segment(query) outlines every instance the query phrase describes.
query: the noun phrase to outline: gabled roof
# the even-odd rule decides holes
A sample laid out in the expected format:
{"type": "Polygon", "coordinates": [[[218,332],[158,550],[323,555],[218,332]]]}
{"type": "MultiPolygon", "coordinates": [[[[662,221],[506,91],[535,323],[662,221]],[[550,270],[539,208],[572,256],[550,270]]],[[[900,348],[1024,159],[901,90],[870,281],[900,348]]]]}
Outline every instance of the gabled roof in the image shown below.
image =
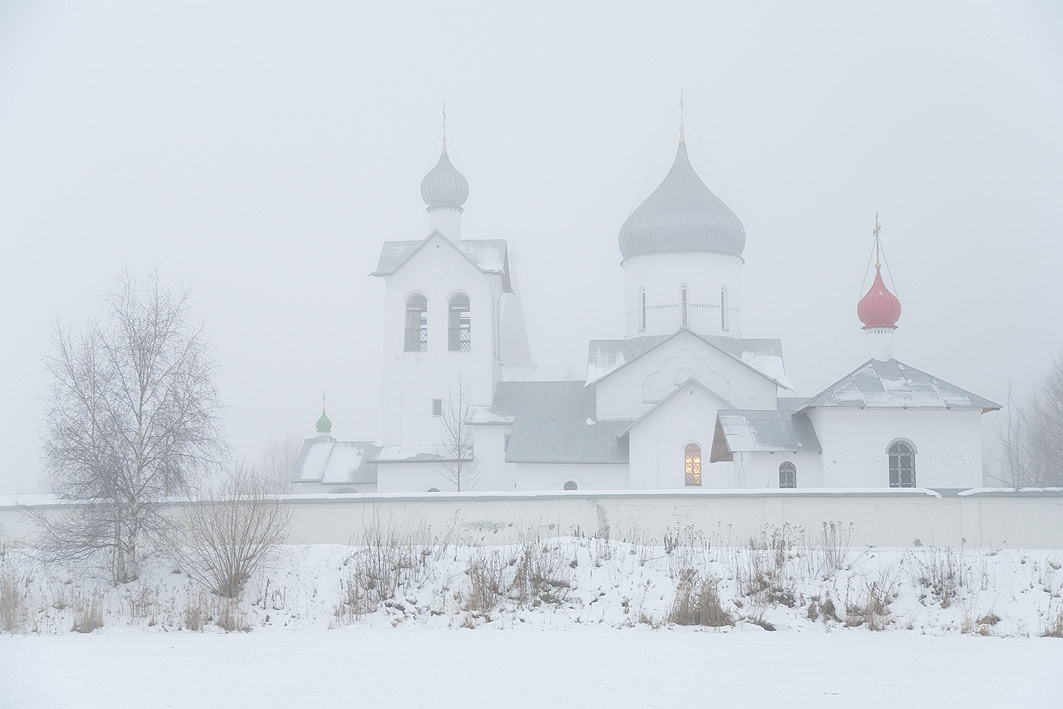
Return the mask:
{"type": "Polygon", "coordinates": [[[380,256],[376,270],[370,275],[379,277],[393,274],[398,270],[415,254],[437,235],[449,244],[481,272],[502,275],[504,292],[512,292],[509,275],[508,245],[506,239],[462,240],[453,243],[437,230],[435,230],[424,239],[417,241],[387,241],[383,243],[380,256]]]}
{"type": "Polygon", "coordinates": [[[872,359],[810,399],[801,407],[800,411],[821,407],[941,408],[966,408],[981,409],[983,413],[1001,408],[997,404],[893,359],[885,360],[872,359]]]}
{"type": "Polygon", "coordinates": [[[814,452],[821,453],[822,449],[811,422],[804,413],[793,413],[783,410],[766,411],[762,410],[722,410],[718,412],[710,462],[731,461],[735,452],[814,452]]]}
{"type": "Polygon", "coordinates": [[[733,406],[725,399],[694,378],[689,378],[677,386],[672,391],[639,417],[633,421],[621,432],[620,436],[625,436],[633,429],[685,389],[689,386],[693,386],[700,389],[705,393],[731,408],[733,406]]]}
{"type": "Polygon", "coordinates": [[[339,484],[346,483],[377,484],[377,468],[376,463],[380,448],[371,442],[361,441],[338,441],[330,436],[323,435],[305,440],[293,472],[292,482],[318,482],[322,484],[339,484]]]}
{"type": "Polygon", "coordinates": [[[597,383],[669,341],[686,333],[731,357],[751,370],[779,386],[792,391],[792,386],[784,373],[781,343],[779,339],[742,339],[710,335],[702,335],[690,329],[681,329],[670,335],[646,336],[621,340],[591,340],[589,345],[587,379],[588,386],[597,383]]]}
{"type": "Polygon", "coordinates": [[[470,424],[513,423],[505,458],[509,463],[626,463],[628,459],[627,449],[618,440],[618,434],[630,421],[595,421],[595,389],[585,387],[583,381],[557,381],[553,382],[502,382],[497,385],[491,408],[473,411],[470,424]]]}

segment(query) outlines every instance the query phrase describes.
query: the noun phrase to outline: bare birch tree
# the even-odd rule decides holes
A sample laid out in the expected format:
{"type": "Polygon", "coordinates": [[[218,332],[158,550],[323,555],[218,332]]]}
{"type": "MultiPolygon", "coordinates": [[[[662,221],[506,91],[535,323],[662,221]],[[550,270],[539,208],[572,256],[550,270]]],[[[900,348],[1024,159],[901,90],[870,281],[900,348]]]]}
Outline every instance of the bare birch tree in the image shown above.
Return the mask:
{"type": "Polygon", "coordinates": [[[189,493],[198,475],[221,458],[225,450],[219,427],[220,406],[214,380],[216,365],[209,356],[200,326],[190,320],[188,291],[162,288],[156,274],[141,282],[126,272],[103,300],[103,318],[90,322],[80,334],[57,322],[53,335],[55,352],[43,360],[52,385],[46,408],[43,447],[54,493],[62,500],[78,502],[56,518],[36,517],[43,530],[42,545],[48,556],[62,560],[76,560],[104,554],[114,583],[124,583],[138,577],[138,552],[144,539],[166,532],[169,522],[158,510],[162,498],[189,493]]]}
{"type": "Polygon", "coordinates": [[[269,491],[268,479],[251,469],[238,465],[219,482],[206,488],[181,520],[179,533],[176,538],[176,553],[186,571],[214,593],[229,598],[237,597],[247,580],[264,564],[279,544],[283,543],[291,520],[291,511],[269,491]]]}
{"type": "Polygon", "coordinates": [[[996,480],[1012,487],[1063,487],[1063,352],[1052,359],[1051,367],[1036,383],[1034,389],[1023,405],[1014,405],[1010,392],[1004,419],[995,427],[1000,451],[999,461],[1000,472],[991,476],[996,480]]]}
{"type": "Polygon", "coordinates": [[[442,403],[442,441],[446,456],[439,466],[439,470],[444,479],[458,492],[474,489],[484,473],[474,455],[473,429],[468,420],[470,412],[471,398],[469,382],[459,373],[454,384],[449,389],[442,403]]]}

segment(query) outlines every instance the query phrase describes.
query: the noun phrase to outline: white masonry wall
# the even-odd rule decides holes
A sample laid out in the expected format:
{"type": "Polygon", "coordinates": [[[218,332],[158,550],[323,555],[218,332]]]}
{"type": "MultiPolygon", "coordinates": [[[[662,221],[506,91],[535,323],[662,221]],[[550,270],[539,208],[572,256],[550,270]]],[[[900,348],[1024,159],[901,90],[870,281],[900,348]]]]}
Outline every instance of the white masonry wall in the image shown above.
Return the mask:
{"type": "Polygon", "coordinates": [[[896,409],[818,408],[808,413],[822,446],[823,486],[833,488],[883,488],[889,486],[888,447],[896,439],[906,439],[915,446],[916,485],[925,488],[972,488],[982,484],[981,430],[979,410],[955,409],[896,409]]]}

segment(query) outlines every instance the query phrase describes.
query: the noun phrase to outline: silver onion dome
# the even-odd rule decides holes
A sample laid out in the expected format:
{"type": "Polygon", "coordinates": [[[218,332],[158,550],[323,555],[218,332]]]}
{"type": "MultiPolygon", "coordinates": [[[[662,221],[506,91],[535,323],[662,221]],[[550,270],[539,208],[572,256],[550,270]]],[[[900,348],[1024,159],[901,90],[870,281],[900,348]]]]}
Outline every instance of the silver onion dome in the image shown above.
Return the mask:
{"type": "Polygon", "coordinates": [[[443,149],[438,163],[424,177],[421,184],[421,195],[429,210],[440,207],[461,208],[468,197],[469,187],[466,179],[451,162],[444,143],[443,149]]]}
{"type": "Polygon", "coordinates": [[[681,138],[673,165],[665,178],[654,192],[633,211],[620,230],[619,245],[624,259],[647,254],[699,252],[712,252],[741,256],[745,243],[744,227],[736,216],[699,178],[689,161],[685,142],[681,138]]]}

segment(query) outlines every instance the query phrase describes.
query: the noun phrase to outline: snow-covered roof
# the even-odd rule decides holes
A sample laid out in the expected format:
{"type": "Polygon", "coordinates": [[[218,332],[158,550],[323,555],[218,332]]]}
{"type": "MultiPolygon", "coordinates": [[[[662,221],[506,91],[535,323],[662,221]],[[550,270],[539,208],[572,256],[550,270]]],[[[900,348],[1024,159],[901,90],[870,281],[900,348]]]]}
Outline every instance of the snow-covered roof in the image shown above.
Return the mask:
{"type": "Polygon", "coordinates": [[[595,391],[580,381],[549,382],[502,382],[497,385],[491,409],[473,411],[471,422],[481,424],[513,422],[505,461],[515,463],[627,463],[628,457],[627,448],[617,439],[620,433],[631,421],[595,421],[595,391]]]}
{"type": "MultiPolygon", "coordinates": [[[[508,255],[508,245],[506,239],[485,239],[481,240],[461,240],[454,242],[447,240],[451,244],[477,268],[483,272],[502,275],[504,292],[512,292],[509,278],[508,255]]],[[[382,246],[377,268],[371,275],[376,276],[386,276],[394,273],[434,236],[438,235],[446,240],[445,236],[434,230],[429,236],[422,240],[412,241],[385,241],[382,246]]]]}
{"type": "Polygon", "coordinates": [[[375,484],[377,480],[377,470],[376,461],[380,448],[371,442],[359,441],[338,441],[331,436],[319,435],[304,442],[293,473],[292,483],[317,482],[324,484],[367,483],[375,484]]]}
{"type": "Polygon", "coordinates": [[[893,359],[885,360],[872,359],[810,399],[802,406],[801,411],[818,407],[956,408],[980,409],[984,412],[999,409],[1000,405],[893,359]]]}
{"type": "Polygon", "coordinates": [[[688,329],[683,329],[671,335],[646,336],[619,340],[591,340],[589,346],[587,376],[587,385],[595,383],[683,333],[688,333],[735,359],[782,387],[792,391],[793,386],[785,375],[781,342],[776,338],[744,339],[712,335],[702,335],[688,329]]]}
{"type": "Polygon", "coordinates": [[[626,435],[644,421],[650,417],[660,408],[675,397],[681,392],[693,388],[697,388],[703,391],[704,393],[729,407],[734,406],[725,399],[702,383],[696,379],[690,378],[683,382],[639,417],[630,423],[621,433],[622,436],[626,435]]]}
{"type": "Polygon", "coordinates": [[[823,452],[812,424],[804,413],[794,413],[784,410],[720,410],[718,414],[710,462],[731,461],[735,452],[823,452]]]}
{"type": "Polygon", "coordinates": [[[386,445],[381,448],[377,458],[377,463],[389,463],[446,462],[456,460],[455,455],[442,445],[386,445]]]}

